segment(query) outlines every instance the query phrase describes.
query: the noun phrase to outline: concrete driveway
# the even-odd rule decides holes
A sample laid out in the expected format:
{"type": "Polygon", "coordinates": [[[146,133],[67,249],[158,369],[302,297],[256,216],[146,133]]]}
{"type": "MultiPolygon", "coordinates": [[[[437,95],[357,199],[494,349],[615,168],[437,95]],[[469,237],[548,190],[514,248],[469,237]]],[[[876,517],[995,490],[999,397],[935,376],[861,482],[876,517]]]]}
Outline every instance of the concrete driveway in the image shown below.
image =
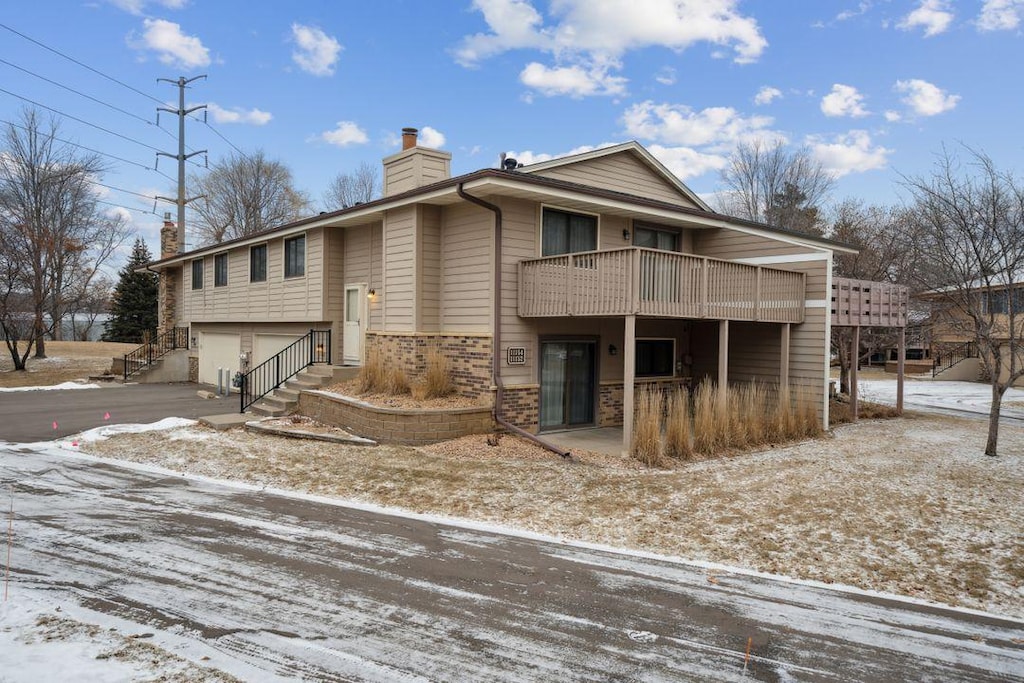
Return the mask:
{"type": "Polygon", "coordinates": [[[196,393],[205,386],[193,384],[111,384],[97,389],[51,390],[0,392],[0,442],[21,443],[56,439],[106,424],[149,423],[168,417],[196,418],[213,414],[237,412],[239,403],[238,396],[220,399],[201,399],[196,393]]]}

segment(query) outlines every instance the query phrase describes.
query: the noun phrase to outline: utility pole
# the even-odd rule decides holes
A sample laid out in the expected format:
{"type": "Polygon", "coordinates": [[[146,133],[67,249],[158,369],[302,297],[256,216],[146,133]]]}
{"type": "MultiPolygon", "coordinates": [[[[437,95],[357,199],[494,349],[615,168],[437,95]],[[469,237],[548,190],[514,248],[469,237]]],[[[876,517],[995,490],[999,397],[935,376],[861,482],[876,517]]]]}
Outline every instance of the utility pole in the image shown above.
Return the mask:
{"type": "Polygon", "coordinates": [[[173,154],[162,152],[157,152],[158,157],[163,156],[177,159],[178,167],[177,195],[175,199],[159,196],[157,198],[177,205],[177,249],[179,254],[185,251],[185,205],[199,197],[185,198],[185,166],[187,159],[193,156],[206,153],[206,149],[185,154],[185,119],[188,114],[201,109],[205,109],[207,105],[200,105],[185,109],[185,88],[191,82],[200,79],[205,79],[207,75],[201,75],[188,79],[181,77],[175,80],[163,78],[157,78],[158,82],[162,81],[174,84],[179,88],[179,105],[177,109],[162,107],[157,108],[157,112],[164,111],[177,115],[179,124],[178,143],[178,154],[173,154]]]}

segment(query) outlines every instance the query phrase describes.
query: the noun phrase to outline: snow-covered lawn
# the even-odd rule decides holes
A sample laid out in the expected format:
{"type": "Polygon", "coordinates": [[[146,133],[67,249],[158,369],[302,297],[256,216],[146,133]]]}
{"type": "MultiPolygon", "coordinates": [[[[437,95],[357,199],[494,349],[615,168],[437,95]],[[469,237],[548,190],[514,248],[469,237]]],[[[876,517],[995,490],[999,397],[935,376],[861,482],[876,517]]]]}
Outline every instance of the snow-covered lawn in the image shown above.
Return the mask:
{"type": "MultiPolygon", "coordinates": [[[[971,382],[923,380],[909,380],[905,383],[904,398],[906,408],[915,409],[965,412],[981,415],[988,415],[991,399],[991,387],[987,384],[971,382]]],[[[891,379],[861,379],[858,383],[861,399],[892,405],[896,402],[896,383],[891,379]]],[[[1024,420],[1024,389],[1010,387],[1004,395],[1001,410],[1002,416],[1015,418],[1024,420]]]]}
{"type": "Polygon", "coordinates": [[[214,432],[194,425],[176,424],[161,432],[108,434],[106,441],[84,436],[63,441],[64,447],[101,456],[151,464],[181,472],[503,525],[566,538],[743,567],[770,573],[843,584],[1024,617],[1024,428],[1006,425],[1001,432],[1001,458],[982,456],[986,422],[936,415],[912,415],[903,419],[857,423],[836,428],[834,436],[745,455],[680,465],[671,471],[638,469],[633,461],[617,463],[610,458],[568,463],[538,449],[522,457],[525,447],[507,436],[497,448],[486,446],[483,436],[465,439],[459,448],[359,447],[295,440],[240,431],[214,432]]]}
{"type": "Polygon", "coordinates": [[[99,384],[76,381],[70,381],[54,385],[27,386],[11,387],[0,387],[0,392],[13,392],[32,391],[55,390],[64,390],[93,389],[100,388],[99,384]]]}

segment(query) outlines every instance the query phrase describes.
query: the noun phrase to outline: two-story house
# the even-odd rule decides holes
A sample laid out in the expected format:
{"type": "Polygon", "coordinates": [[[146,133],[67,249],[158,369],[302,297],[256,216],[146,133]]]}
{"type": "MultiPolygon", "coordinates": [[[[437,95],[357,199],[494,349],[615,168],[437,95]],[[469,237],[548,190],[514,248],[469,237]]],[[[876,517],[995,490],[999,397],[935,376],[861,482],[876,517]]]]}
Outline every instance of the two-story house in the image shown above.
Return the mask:
{"type": "Polygon", "coordinates": [[[360,365],[368,349],[377,348],[413,374],[424,368],[426,350],[436,346],[450,358],[460,393],[496,401],[496,416],[530,432],[622,424],[629,443],[634,389],[644,383],[696,382],[703,378],[801,387],[813,396],[827,425],[833,253],[854,250],[830,240],[717,214],[639,144],[631,142],[523,167],[508,159],[501,165],[450,178],[450,153],[417,146],[415,129],[404,129],[403,150],[384,159],[383,197],[242,238],[161,259],[150,266],[161,274],[167,292],[162,325],[189,327],[196,359],[195,380],[212,383],[218,367],[238,368],[241,353],[254,368],[311,328],[332,330],[332,363],[360,365]]]}

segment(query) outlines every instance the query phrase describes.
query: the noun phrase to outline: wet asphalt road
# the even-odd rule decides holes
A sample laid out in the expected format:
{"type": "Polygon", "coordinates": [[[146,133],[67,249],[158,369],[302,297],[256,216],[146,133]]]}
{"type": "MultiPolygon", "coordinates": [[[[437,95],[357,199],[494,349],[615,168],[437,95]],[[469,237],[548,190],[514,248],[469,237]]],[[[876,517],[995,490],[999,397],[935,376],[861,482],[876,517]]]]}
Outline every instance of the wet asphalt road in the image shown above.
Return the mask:
{"type": "Polygon", "coordinates": [[[138,423],[151,423],[170,416],[182,417],[191,419],[214,414],[238,412],[240,403],[237,395],[221,399],[200,399],[197,394],[198,390],[213,388],[195,384],[117,384],[104,385],[95,389],[0,392],[0,441],[23,443],[55,439],[107,424],[138,423]]]}
{"type": "Polygon", "coordinates": [[[174,640],[177,652],[248,680],[495,681],[672,681],[680,680],[841,681],[1024,681],[1024,623],[707,569],[685,564],[508,535],[123,468],[37,447],[0,446],[0,492],[13,485],[16,535],[11,585],[46,591],[89,610],[116,615],[155,635],[155,642],[174,640]],[[743,672],[748,638],[752,653],[743,672]]]}

